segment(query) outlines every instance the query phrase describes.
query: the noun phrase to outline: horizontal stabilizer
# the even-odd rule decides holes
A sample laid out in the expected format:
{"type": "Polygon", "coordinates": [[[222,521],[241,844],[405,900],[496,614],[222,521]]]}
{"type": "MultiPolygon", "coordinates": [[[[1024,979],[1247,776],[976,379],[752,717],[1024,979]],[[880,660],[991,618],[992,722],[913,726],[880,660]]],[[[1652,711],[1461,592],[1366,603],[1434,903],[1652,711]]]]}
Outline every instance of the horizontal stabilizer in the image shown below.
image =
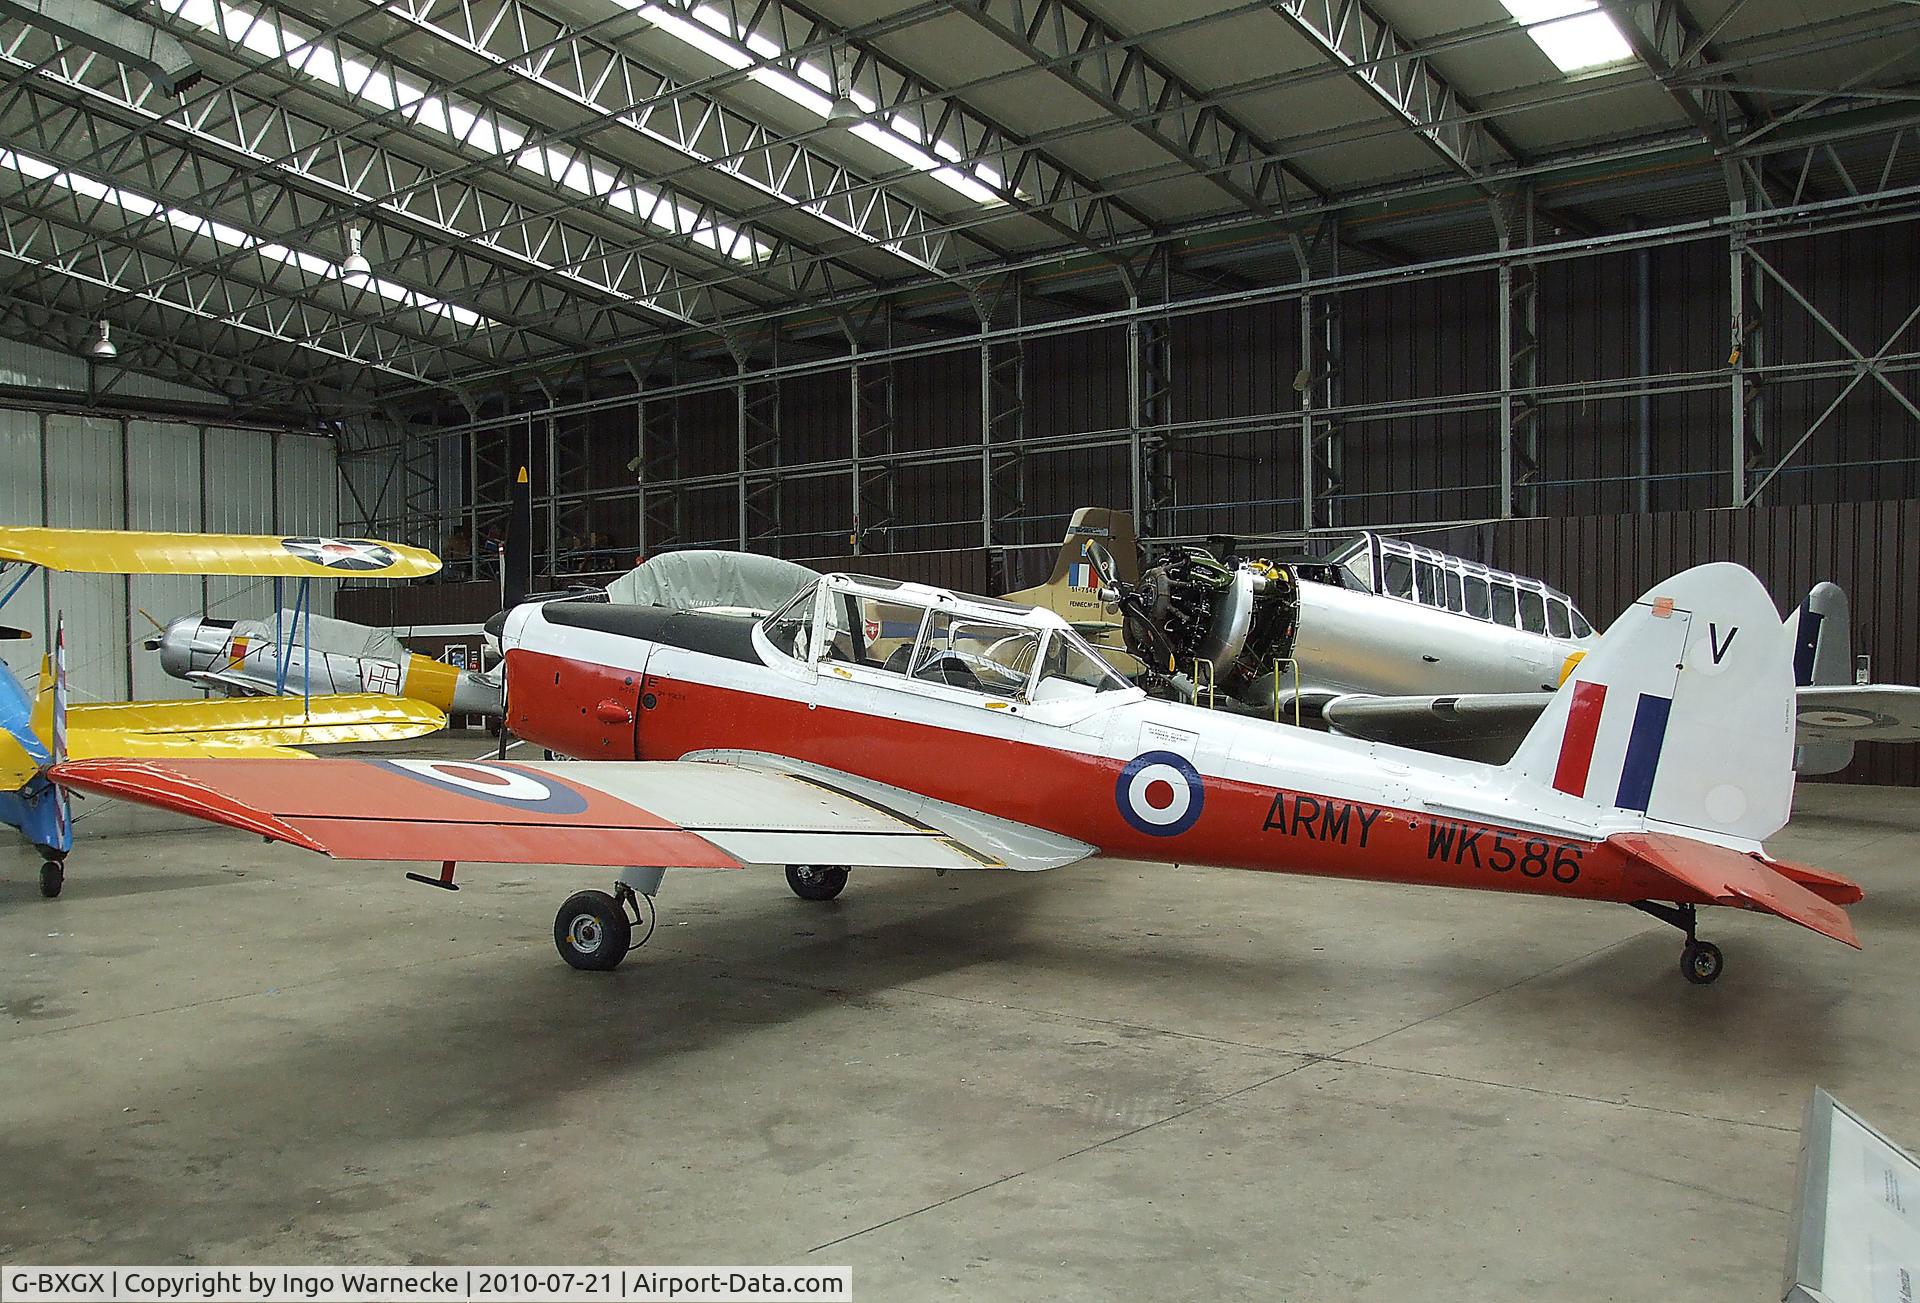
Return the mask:
{"type": "Polygon", "coordinates": [[[1840,904],[1815,891],[1815,885],[1850,902],[1862,898],[1858,887],[1843,877],[1802,869],[1792,876],[1755,856],[1683,837],[1654,833],[1622,833],[1609,837],[1606,842],[1684,890],[1676,895],[1682,901],[1696,893],[1712,903],[1768,912],[1858,949],[1860,945],[1848,915],[1840,904]]]}

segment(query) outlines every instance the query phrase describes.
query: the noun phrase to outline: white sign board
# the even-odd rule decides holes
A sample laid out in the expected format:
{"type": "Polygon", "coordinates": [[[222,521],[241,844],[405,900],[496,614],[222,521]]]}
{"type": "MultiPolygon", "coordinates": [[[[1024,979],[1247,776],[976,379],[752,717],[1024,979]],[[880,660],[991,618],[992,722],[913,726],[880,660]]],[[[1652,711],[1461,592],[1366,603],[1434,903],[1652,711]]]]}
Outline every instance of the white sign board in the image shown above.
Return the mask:
{"type": "Polygon", "coordinates": [[[1837,1102],[1824,1090],[1816,1087],[1803,1132],[1792,1244],[1781,1298],[1792,1303],[1913,1303],[1920,1298],[1920,1162],[1837,1102]]]}

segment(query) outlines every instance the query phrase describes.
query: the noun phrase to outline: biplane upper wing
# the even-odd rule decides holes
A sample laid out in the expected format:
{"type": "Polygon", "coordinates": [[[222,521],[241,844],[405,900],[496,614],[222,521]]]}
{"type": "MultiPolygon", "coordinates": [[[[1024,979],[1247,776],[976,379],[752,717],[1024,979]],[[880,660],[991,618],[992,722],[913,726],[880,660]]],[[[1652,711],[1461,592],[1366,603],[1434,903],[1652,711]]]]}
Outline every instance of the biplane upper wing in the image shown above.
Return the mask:
{"type": "Polygon", "coordinates": [[[24,563],[55,571],[121,574],[187,574],[339,578],[356,575],[405,578],[428,576],[441,569],[440,559],[422,548],[376,540],[291,536],[212,534],[0,526],[0,562],[24,563]]]}
{"type": "Polygon", "coordinates": [[[1005,868],[992,828],[984,826],[959,835],[865,791],[852,791],[812,774],[715,761],[553,763],[345,758],[341,759],[79,760],[56,766],[51,776],[63,785],[169,809],[346,859],[576,864],[601,866],[736,867],[748,864],[814,864],[934,868],[1005,868]]]}

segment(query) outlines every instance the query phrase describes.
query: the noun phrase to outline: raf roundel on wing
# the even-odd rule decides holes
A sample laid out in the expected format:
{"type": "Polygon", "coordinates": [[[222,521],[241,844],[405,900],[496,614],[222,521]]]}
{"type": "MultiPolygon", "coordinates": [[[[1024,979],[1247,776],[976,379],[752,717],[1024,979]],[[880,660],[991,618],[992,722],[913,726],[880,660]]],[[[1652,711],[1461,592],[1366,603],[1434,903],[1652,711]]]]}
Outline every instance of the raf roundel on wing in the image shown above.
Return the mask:
{"type": "Polygon", "coordinates": [[[582,813],[588,804],[584,795],[550,775],[534,773],[514,767],[465,761],[396,759],[373,762],[382,767],[428,785],[515,809],[536,810],[553,815],[568,815],[582,813]]]}

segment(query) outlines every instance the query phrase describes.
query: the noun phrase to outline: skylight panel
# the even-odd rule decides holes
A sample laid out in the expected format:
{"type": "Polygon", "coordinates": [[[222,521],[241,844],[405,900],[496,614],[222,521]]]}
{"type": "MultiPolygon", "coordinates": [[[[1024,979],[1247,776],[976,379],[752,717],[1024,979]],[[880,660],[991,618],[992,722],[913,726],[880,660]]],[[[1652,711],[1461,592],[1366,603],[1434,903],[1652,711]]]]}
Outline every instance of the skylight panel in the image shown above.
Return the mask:
{"type": "MultiPolygon", "coordinates": [[[[853,133],[973,202],[986,206],[1006,202],[995,189],[1003,180],[990,168],[977,164],[970,170],[950,165],[961,160],[960,151],[943,140],[930,140],[908,116],[898,113],[886,122],[867,121],[854,126],[853,133]]],[[[776,42],[757,32],[740,33],[729,16],[708,4],[693,11],[694,22],[643,0],[613,0],[663,31],[735,70],[782,57],[783,51],[776,42]]],[[[805,59],[796,62],[797,77],[779,69],[760,66],[749,73],[749,79],[770,89],[823,121],[830,116],[835,90],[832,70],[805,59]]],[[[855,89],[849,95],[869,115],[877,109],[875,101],[855,89]]]]}
{"type": "Polygon", "coordinates": [[[1635,55],[1609,14],[1601,11],[1595,0],[1502,0],[1505,7],[1516,20],[1527,25],[1528,35],[1561,72],[1570,73],[1627,61],[1635,55]]]}
{"type": "MultiPolygon", "coordinates": [[[[341,267],[327,258],[264,240],[222,222],[174,208],[150,197],[64,169],[54,163],[10,149],[0,148],[0,166],[33,181],[46,181],[83,198],[109,204],[134,217],[157,218],[190,236],[207,238],[225,246],[255,253],[265,261],[287,265],[321,279],[344,279],[341,267]]],[[[380,299],[442,317],[472,328],[490,328],[498,323],[469,309],[430,297],[405,286],[373,276],[355,280],[380,299]]]]}
{"type": "MultiPolygon", "coordinates": [[[[339,56],[318,41],[316,32],[285,18],[277,25],[248,7],[223,0],[159,0],[161,7],[261,57],[286,62],[288,66],[382,112],[400,111],[416,126],[483,152],[502,156],[553,185],[587,197],[600,198],[656,228],[691,241],[730,260],[750,265],[772,257],[772,247],[725,223],[705,219],[692,207],[666,202],[660,194],[639,185],[617,188],[614,176],[555,146],[526,146],[533,128],[503,115],[489,115],[479,103],[436,96],[398,76],[357,59],[339,56]]],[[[741,61],[752,62],[752,56],[736,51],[741,61]]]]}

